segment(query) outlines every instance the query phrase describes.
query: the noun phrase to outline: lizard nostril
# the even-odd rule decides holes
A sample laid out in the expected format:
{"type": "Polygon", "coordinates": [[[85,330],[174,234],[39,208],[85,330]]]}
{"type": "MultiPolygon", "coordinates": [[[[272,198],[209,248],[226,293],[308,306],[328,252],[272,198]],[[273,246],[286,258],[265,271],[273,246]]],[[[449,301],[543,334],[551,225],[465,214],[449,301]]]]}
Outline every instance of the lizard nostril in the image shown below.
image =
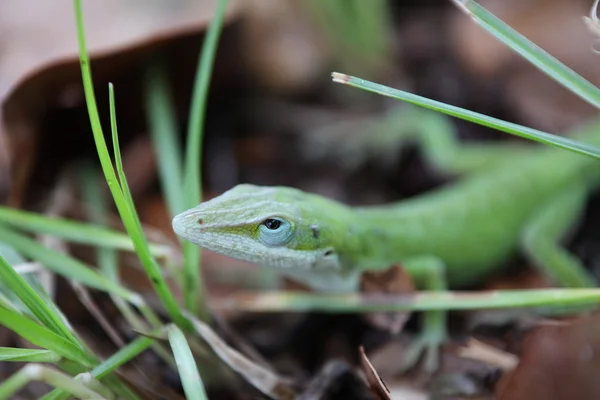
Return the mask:
{"type": "Polygon", "coordinates": [[[197,221],[197,223],[201,225],[202,223],[203,225],[203,221],[202,218],[199,218],[197,221]]]}

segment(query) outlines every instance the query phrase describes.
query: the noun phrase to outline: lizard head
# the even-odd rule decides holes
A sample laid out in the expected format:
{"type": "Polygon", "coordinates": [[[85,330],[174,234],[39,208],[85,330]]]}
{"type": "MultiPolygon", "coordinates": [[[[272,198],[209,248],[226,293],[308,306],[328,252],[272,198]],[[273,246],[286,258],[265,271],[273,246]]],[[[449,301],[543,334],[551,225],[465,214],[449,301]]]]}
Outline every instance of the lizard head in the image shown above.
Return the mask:
{"type": "Polygon", "coordinates": [[[348,208],[342,204],[292,188],[284,187],[264,187],[246,184],[241,184],[218,196],[176,216],[173,220],[173,229],[177,235],[204,248],[235,258],[275,268],[299,271],[304,270],[334,271],[340,269],[340,258],[336,250],[349,232],[345,223],[349,217],[348,208]]]}

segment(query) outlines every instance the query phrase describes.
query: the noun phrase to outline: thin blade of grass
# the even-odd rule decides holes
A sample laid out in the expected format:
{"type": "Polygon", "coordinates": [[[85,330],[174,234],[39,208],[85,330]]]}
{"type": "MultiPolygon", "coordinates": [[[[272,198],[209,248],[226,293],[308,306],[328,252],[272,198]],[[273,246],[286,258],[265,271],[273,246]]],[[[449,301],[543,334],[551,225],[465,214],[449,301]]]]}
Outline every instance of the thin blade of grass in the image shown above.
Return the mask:
{"type": "MultiPolygon", "coordinates": [[[[132,217],[130,219],[135,225],[135,233],[142,235],[144,234],[131,194],[126,176],[124,171],[120,149],[117,124],[116,119],[116,109],[114,91],[114,85],[110,82],[108,86],[109,92],[109,111],[112,140],[114,155],[114,161],[121,191],[126,205],[128,214],[132,217]]],[[[139,239],[144,242],[146,247],[148,247],[145,237],[139,239]]]]}
{"type": "Polygon", "coordinates": [[[202,380],[199,374],[197,366],[194,357],[183,333],[176,325],[168,325],[167,330],[168,338],[171,345],[178,369],[184,391],[187,399],[194,400],[208,400],[202,380]]]}
{"type": "Polygon", "coordinates": [[[37,324],[28,318],[0,307],[0,324],[19,335],[26,340],[37,346],[51,351],[62,357],[66,358],[87,368],[92,368],[96,362],[95,358],[88,354],[79,346],[46,328],[37,324]]]}
{"type": "MultiPolygon", "coordinates": [[[[123,195],[130,214],[133,220],[136,224],[136,228],[135,233],[143,235],[141,224],[135,208],[124,171],[122,162],[116,122],[116,115],[114,93],[114,89],[112,84],[109,84],[109,100],[110,116],[112,133],[115,161],[116,168],[119,177],[123,195]]],[[[140,306],[139,309],[142,313],[151,323],[159,321],[158,317],[150,307],[140,306]]],[[[149,271],[149,273],[152,280],[154,271],[149,271]]],[[[145,237],[141,239],[146,243],[145,237]]],[[[162,272],[159,276],[162,277],[162,272]]]]}
{"type": "Polygon", "coordinates": [[[596,147],[565,137],[559,136],[505,121],[482,114],[433,100],[427,98],[355,77],[340,73],[334,72],[332,75],[334,82],[343,84],[403,101],[419,106],[469,121],[507,133],[527,139],[595,158],[600,160],[600,149],[596,147]]]}
{"type": "MultiPolygon", "coordinates": [[[[129,251],[135,250],[132,240],[129,236],[121,232],[100,226],[55,217],[51,217],[36,213],[0,206],[0,221],[11,226],[28,231],[47,234],[64,239],[70,242],[90,245],[95,246],[106,247],[129,251]]],[[[167,245],[154,244],[150,244],[150,250],[153,255],[159,257],[166,256],[171,253],[171,249],[167,245]]]]}
{"type": "Polygon", "coordinates": [[[181,160],[183,159],[178,141],[178,131],[175,116],[175,110],[163,63],[157,61],[151,64],[148,69],[144,80],[146,96],[146,103],[145,108],[155,153],[157,157],[160,181],[170,214],[173,217],[186,209],[181,160]]]}
{"type": "Polygon", "coordinates": [[[57,363],[61,358],[59,355],[49,350],[31,349],[22,348],[0,347],[0,362],[27,362],[50,363],[57,363]]]}
{"type": "MultiPolygon", "coordinates": [[[[201,162],[202,146],[208,91],[218,42],[221,32],[227,4],[227,0],[218,0],[216,12],[207,30],[198,65],[192,98],[187,136],[184,178],[185,190],[185,208],[195,207],[201,200],[201,162]]],[[[199,247],[189,242],[183,241],[183,294],[185,307],[194,314],[198,315],[203,320],[207,320],[208,316],[204,296],[204,286],[201,280],[201,253],[199,247]]]]}
{"type": "MultiPolygon", "coordinates": [[[[63,315],[55,305],[38,278],[38,272],[42,265],[38,263],[36,269],[36,263],[28,263],[26,259],[13,248],[7,244],[0,242],[0,255],[20,276],[25,282],[28,285],[40,296],[53,311],[55,315],[63,315]]],[[[34,318],[36,317],[23,302],[19,298],[14,292],[6,280],[0,279],[0,301],[4,306],[20,313],[25,313],[34,318]]]]}
{"type": "MultiPolygon", "coordinates": [[[[151,346],[156,341],[149,337],[138,337],[129,343],[104,361],[92,369],[90,375],[97,379],[105,379],[119,368],[132,360],[151,346]]],[[[56,389],[44,396],[43,400],[65,400],[70,397],[64,390],[56,389]]],[[[127,398],[132,399],[138,399],[137,395],[129,390],[128,388],[122,388],[127,391],[127,398]]]]}
{"type": "Polygon", "coordinates": [[[473,19],[473,21],[483,28],[489,33],[513,50],[525,58],[531,63],[550,77],[581,98],[597,108],[600,108],[600,89],[569,68],[532,42],[504,23],[499,19],[476,2],[471,0],[452,0],[455,5],[473,19]]]}
{"type": "Polygon", "coordinates": [[[292,292],[240,293],[221,298],[212,298],[210,307],[219,311],[256,312],[303,312],[308,311],[344,313],[418,311],[441,310],[460,310],[514,308],[578,306],[600,305],[600,289],[540,289],[538,290],[513,290],[470,292],[446,292],[424,291],[412,294],[401,295],[371,296],[358,293],[350,294],[307,294],[292,292]]]}
{"type": "MultiPolygon", "coordinates": [[[[138,337],[122,348],[93,369],[90,374],[97,379],[104,379],[114,372],[120,367],[130,361],[149,348],[155,341],[154,339],[147,337],[138,337]]],[[[70,397],[67,393],[60,389],[56,389],[44,396],[43,400],[65,400],[70,397]]],[[[138,398],[132,391],[127,398],[136,399],[138,398]]]]}
{"type": "Polygon", "coordinates": [[[7,298],[3,293],[0,293],[0,307],[4,308],[16,313],[20,314],[24,314],[23,310],[17,305],[12,302],[11,299],[7,298]]]}
{"type": "Polygon", "coordinates": [[[13,397],[17,391],[26,386],[29,382],[36,381],[41,381],[53,386],[62,388],[66,392],[78,399],[104,399],[105,397],[87,387],[83,382],[76,380],[60,371],[42,365],[34,364],[28,364],[1,384],[0,385],[0,400],[8,399],[13,397]]]}
{"type": "Polygon", "coordinates": [[[47,303],[48,299],[43,298],[30,286],[25,281],[4,258],[0,256],[0,279],[2,283],[9,287],[11,290],[40,322],[46,327],[77,346],[78,342],[75,336],[63,321],[62,316],[58,315],[54,312],[55,308],[51,308],[47,303]]]}
{"type": "Polygon", "coordinates": [[[85,38],[81,5],[81,0],[74,0],[75,15],[82,77],[87,108],[93,135],[103,172],[119,213],[128,233],[132,239],[138,256],[149,278],[154,289],[172,320],[181,326],[191,328],[191,324],[183,316],[173,294],[166,283],[160,268],[150,253],[144,233],[140,229],[140,224],[130,212],[128,203],[117,179],[106,144],[97,109],[88,53],[85,38]]]}
{"type": "Polygon", "coordinates": [[[41,262],[54,272],[68,279],[71,279],[87,286],[115,294],[134,304],[139,305],[139,296],[136,294],[110,281],[96,272],[90,267],[83,263],[66,255],[47,248],[36,241],[27,237],[12,231],[0,225],[0,241],[9,244],[23,254],[33,259],[39,260],[41,262]]]}
{"type": "MultiPolygon", "coordinates": [[[[101,225],[106,224],[108,208],[100,189],[100,185],[93,178],[96,174],[95,169],[89,164],[84,164],[79,169],[78,179],[86,207],[85,208],[89,219],[93,222],[101,225]]],[[[97,265],[103,275],[112,281],[119,283],[120,278],[117,253],[114,249],[105,247],[99,247],[96,249],[97,265]]]]}
{"type": "Polygon", "coordinates": [[[92,375],[99,379],[101,379],[107,376],[128,362],[132,360],[147,349],[154,343],[154,339],[146,336],[142,336],[135,339],[122,348],[104,361],[92,370],[92,375]]]}

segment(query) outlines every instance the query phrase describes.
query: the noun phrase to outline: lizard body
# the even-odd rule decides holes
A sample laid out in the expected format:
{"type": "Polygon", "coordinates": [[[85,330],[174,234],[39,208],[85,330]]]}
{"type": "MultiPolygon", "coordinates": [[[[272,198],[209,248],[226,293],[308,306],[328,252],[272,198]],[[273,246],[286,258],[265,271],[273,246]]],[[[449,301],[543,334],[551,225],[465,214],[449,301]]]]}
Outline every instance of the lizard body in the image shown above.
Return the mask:
{"type": "MultiPolygon", "coordinates": [[[[600,177],[600,162],[563,150],[540,146],[526,146],[513,151],[498,144],[480,146],[479,151],[465,151],[448,145],[449,126],[437,116],[427,115],[434,133],[421,132],[422,137],[417,139],[441,169],[464,174],[460,179],[418,196],[382,206],[353,207],[313,194],[286,187],[264,187],[242,184],[175,217],[172,226],[178,235],[205,248],[236,258],[269,266],[317,290],[332,291],[356,290],[360,273],[401,263],[425,288],[443,291],[447,286],[455,288],[475,283],[503,265],[507,258],[521,247],[535,264],[547,270],[560,283],[570,286],[590,286],[593,281],[579,263],[557,244],[583,210],[587,193],[600,177]],[[441,142],[445,143],[446,150],[437,146],[441,142]]],[[[589,143],[600,142],[600,119],[575,130],[571,136],[589,143]]],[[[442,335],[429,336],[429,343],[439,341],[442,335]]],[[[440,330],[440,315],[437,321],[430,330],[440,330]]]]}

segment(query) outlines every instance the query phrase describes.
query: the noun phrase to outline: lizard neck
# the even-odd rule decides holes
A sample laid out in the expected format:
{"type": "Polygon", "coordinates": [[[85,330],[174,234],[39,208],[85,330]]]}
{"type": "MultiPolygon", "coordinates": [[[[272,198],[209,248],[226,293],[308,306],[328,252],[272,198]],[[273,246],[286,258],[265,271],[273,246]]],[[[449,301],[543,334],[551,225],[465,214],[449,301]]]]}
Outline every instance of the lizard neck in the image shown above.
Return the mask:
{"type": "Polygon", "coordinates": [[[365,207],[354,208],[352,221],[349,225],[347,239],[352,242],[346,244],[347,251],[340,254],[343,263],[355,269],[366,270],[384,269],[388,268],[393,264],[415,254],[419,254],[426,240],[427,220],[416,223],[418,219],[410,216],[402,210],[405,208],[398,203],[387,206],[365,207]]]}

